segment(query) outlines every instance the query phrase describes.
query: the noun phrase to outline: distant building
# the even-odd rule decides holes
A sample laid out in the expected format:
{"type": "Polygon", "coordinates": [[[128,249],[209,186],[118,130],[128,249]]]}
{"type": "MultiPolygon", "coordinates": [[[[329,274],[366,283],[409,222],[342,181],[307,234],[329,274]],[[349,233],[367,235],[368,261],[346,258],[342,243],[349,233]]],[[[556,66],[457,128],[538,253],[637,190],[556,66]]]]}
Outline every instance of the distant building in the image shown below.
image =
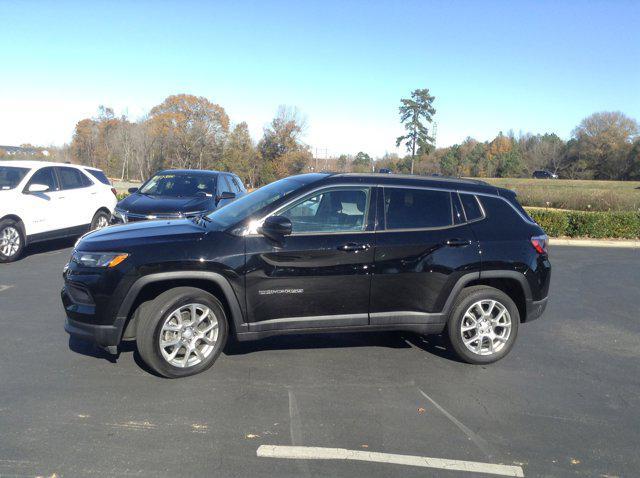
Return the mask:
{"type": "Polygon", "coordinates": [[[12,146],[0,145],[0,151],[3,152],[5,156],[26,155],[34,156],[38,155],[47,156],[50,154],[48,150],[43,148],[29,147],[12,146]]]}

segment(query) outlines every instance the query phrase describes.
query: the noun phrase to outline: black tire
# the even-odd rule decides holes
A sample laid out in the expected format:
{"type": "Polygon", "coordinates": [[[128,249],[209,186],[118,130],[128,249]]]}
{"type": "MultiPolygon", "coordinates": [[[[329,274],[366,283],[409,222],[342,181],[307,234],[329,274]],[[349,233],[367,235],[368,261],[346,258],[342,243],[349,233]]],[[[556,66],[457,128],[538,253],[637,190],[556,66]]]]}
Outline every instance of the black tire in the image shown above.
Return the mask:
{"type": "Polygon", "coordinates": [[[109,225],[111,220],[111,215],[103,210],[99,210],[94,216],[91,223],[90,230],[95,230],[109,225]],[[103,222],[106,221],[106,224],[103,222]]]}
{"type": "Polygon", "coordinates": [[[21,256],[25,246],[25,239],[21,223],[10,219],[7,219],[0,221],[0,263],[7,263],[15,261],[21,256]],[[5,234],[9,234],[11,238],[11,245],[6,244],[7,247],[4,247],[5,234]],[[18,244],[14,244],[17,239],[18,244]],[[17,245],[16,249],[13,248],[17,245]]]}
{"type": "Polygon", "coordinates": [[[136,341],[139,353],[144,362],[154,371],[160,375],[169,378],[180,378],[200,373],[211,367],[225,346],[228,335],[228,325],[223,305],[214,296],[198,288],[186,287],[178,287],[164,292],[150,302],[145,303],[138,316],[136,327],[136,341]],[[182,368],[172,364],[163,357],[159,343],[161,331],[165,322],[174,311],[182,306],[193,303],[202,304],[210,309],[218,324],[218,332],[217,339],[210,353],[200,363],[182,368]]]}
{"type": "MultiPolygon", "coordinates": [[[[450,344],[458,357],[465,362],[472,364],[486,364],[495,362],[507,355],[514,345],[517,335],[520,318],[517,306],[509,296],[500,290],[487,286],[473,286],[464,289],[457,299],[447,322],[447,332],[450,344]],[[472,305],[482,300],[495,301],[505,308],[510,317],[511,327],[508,337],[499,350],[489,355],[483,355],[468,349],[463,340],[462,322],[466,313],[472,305]]],[[[472,348],[484,347],[481,343],[489,347],[489,339],[483,339],[472,343],[472,348]]],[[[467,335],[467,339],[472,339],[477,331],[463,332],[467,335]]],[[[501,332],[505,329],[499,327],[493,329],[501,332]]],[[[493,313],[495,317],[499,312],[493,313]]],[[[486,307],[489,309],[491,304],[486,307]]]]}

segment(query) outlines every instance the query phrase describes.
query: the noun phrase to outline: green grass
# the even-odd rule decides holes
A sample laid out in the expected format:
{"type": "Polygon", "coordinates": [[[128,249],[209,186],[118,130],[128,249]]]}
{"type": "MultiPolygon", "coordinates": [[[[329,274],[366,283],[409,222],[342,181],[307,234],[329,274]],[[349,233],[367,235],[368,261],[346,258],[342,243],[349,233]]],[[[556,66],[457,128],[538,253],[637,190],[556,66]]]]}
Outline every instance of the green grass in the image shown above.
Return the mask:
{"type": "Polygon", "coordinates": [[[640,211],[640,181],[607,181],[585,180],[547,180],[508,178],[480,178],[488,183],[513,190],[518,194],[518,199],[523,206],[552,208],[585,211],[640,211]]]}

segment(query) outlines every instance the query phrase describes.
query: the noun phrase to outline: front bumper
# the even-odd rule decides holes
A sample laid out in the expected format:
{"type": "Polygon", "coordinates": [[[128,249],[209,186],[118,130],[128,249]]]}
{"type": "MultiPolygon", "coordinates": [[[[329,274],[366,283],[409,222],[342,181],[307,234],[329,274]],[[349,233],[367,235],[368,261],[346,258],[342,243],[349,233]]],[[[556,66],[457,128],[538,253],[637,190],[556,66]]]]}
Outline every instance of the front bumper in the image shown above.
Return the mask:
{"type": "Polygon", "coordinates": [[[75,303],[64,287],[61,292],[62,303],[67,317],[65,321],[65,331],[73,337],[92,342],[106,349],[111,353],[115,353],[117,346],[120,342],[126,317],[117,317],[113,324],[109,325],[92,323],[95,317],[95,306],[91,305],[75,303]]]}

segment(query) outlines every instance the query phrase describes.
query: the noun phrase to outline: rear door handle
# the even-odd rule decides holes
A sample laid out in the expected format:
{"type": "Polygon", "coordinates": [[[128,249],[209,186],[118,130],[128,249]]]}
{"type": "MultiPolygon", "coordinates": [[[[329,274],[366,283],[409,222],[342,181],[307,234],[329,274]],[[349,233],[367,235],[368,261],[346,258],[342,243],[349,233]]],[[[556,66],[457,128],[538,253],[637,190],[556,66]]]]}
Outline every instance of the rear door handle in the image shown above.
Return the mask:
{"type": "Polygon", "coordinates": [[[454,238],[455,239],[452,239],[446,240],[444,244],[449,247],[464,247],[470,245],[472,241],[471,240],[467,240],[454,238]]]}
{"type": "Polygon", "coordinates": [[[367,250],[370,246],[369,244],[359,244],[350,242],[337,247],[338,250],[346,252],[355,252],[367,250]]]}

